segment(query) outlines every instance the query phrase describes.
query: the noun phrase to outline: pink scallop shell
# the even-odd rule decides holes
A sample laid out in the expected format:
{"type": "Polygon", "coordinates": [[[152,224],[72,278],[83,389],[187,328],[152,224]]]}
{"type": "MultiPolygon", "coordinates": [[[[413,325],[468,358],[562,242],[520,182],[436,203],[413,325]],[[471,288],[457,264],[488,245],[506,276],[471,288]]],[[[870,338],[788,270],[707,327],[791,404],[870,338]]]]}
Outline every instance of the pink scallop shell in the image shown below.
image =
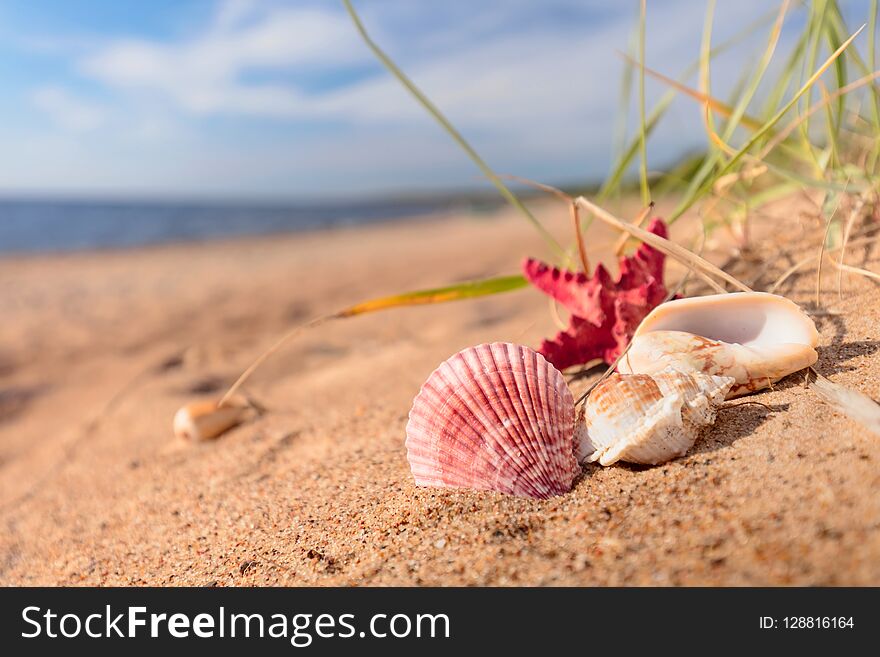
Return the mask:
{"type": "Polygon", "coordinates": [[[440,365],[429,377],[414,400],[406,430],[407,457],[417,485],[485,490],[543,499],[568,492],[580,471],[574,452],[574,401],[562,374],[539,354],[528,347],[507,343],[494,343],[475,346],[459,352],[440,365]]]}

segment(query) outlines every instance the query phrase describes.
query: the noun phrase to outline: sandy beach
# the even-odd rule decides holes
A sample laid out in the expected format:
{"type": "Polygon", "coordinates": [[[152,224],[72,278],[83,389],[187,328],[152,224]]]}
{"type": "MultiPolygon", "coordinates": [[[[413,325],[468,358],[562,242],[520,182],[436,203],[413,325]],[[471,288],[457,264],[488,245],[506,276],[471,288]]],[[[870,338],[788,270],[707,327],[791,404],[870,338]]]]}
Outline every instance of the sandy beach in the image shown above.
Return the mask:
{"type": "MultiPolygon", "coordinates": [[[[489,215],[453,216],[302,234],[100,252],[5,258],[0,263],[0,584],[12,585],[880,585],[880,515],[878,438],[825,405],[794,376],[728,410],[685,457],[657,467],[587,466],[569,494],[542,502],[486,493],[415,488],[405,459],[404,428],[412,399],[429,373],[446,357],[467,345],[502,340],[535,346],[555,329],[546,297],[531,288],[483,300],[398,310],[327,324],[289,344],[248,382],[247,392],[270,411],[208,444],[179,443],[170,432],[174,410],[190,400],[217,397],[258,354],[291,326],[370,297],[517,271],[523,256],[549,257],[540,237],[508,209],[489,215]]],[[[825,311],[815,317],[821,336],[819,370],[830,378],[880,399],[880,286],[847,274],[838,298],[836,270],[827,267],[822,280],[825,311]]],[[[814,252],[816,225],[790,201],[755,231],[755,249],[732,260],[722,238],[708,245],[707,256],[756,289],[765,289],[789,266],[814,252]]],[[[816,272],[813,264],[787,280],[779,292],[803,304],[813,300],[816,272]]],[[[535,208],[558,239],[572,242],[566,207],[543,202],[535,208]]],[[[606,254],[617,235],[596,224],[588,235],[591,255],[606,254]]],[[[880,248],[853,247],[848,263],[880,269],[880,248]]],[[[696,230],[692,220],[674,224],[671,238],[689,245],[696,230]]],[[[681,278],[682,267],[669,263],[668,280],[681,278]]],[[[707,292],[694,283],[687,294],[707,292]]]]}

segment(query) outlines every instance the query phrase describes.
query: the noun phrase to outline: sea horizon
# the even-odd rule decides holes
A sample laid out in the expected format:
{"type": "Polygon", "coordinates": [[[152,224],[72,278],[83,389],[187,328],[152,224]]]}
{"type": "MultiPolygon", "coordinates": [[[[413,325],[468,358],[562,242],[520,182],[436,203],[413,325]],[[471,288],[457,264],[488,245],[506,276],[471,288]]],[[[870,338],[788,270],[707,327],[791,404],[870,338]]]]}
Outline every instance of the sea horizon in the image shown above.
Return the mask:
{"type": "Polygon", "coordinates": [[[29,254],[109,249],[305,231],[352,226],[409,218],[417,219],[448,211],[476,211],[499,205],[497,200],[480,195],[443,195],[318,201],[250,200],[188,200],[165,199],[0,197],[0,257],[29,254]]]}

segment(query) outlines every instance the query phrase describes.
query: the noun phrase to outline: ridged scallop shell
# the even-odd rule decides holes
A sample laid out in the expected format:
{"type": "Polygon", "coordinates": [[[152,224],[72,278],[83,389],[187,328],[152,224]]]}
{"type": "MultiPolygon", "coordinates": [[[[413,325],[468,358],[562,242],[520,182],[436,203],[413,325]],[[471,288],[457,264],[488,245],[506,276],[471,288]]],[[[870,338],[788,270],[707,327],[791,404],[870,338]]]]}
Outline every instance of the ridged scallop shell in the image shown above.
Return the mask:
{"type": "Polygon", "coordinates": [[[613,374],[591,391],[576,426],[577,454],[581,459],[609,466],[619,460],[644,464],[657,464],[685,454],[694,443],[702,428],[715,422],[717,408],[734,382],[733,378],[683,372],[670,369],[654,374],[613,374]]]}
{"type": "Polygon", "coordinates": [[[580,470],[574,455],[574,400],[561,373],[536,352],[526,347],[508,343],[492,343],[468,348],[456,354],[440,365],[429,377],[414,400],[406,430],[407,457],[417,485],[487,490],[542,499],[568,492],[580,470]]]}
{"type": "Polygon", "coordinates": [[[637,329],[628,352],[617,368],[620,373],[649,374],[669,368],[735,378],[735,383],[727,394],[728,399],[766,387],[787,375],[814,364],[817,359],[818,333],[812,320],[793,302],[783,297],[765,293],[732,293],[675,300],[658,306],[645,318],[637,329]]]}

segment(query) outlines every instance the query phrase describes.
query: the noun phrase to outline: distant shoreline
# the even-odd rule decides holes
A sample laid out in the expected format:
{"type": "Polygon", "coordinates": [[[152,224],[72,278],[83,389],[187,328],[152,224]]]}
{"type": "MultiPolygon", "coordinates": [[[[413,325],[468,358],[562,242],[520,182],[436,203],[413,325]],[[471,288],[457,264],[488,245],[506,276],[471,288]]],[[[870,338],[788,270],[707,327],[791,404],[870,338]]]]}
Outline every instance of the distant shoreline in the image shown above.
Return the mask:
{"type": "Polygon", "coordinates": [[[501,202],[446,198],[417,201],[397,201],[329,204],[301,204],[183,203],[157,202],[0,200],[0,258],[92,252],[155,246],[318,232],[392,222],[422,221],[451,213],[462,214],[492,212],[501,202]]]}

